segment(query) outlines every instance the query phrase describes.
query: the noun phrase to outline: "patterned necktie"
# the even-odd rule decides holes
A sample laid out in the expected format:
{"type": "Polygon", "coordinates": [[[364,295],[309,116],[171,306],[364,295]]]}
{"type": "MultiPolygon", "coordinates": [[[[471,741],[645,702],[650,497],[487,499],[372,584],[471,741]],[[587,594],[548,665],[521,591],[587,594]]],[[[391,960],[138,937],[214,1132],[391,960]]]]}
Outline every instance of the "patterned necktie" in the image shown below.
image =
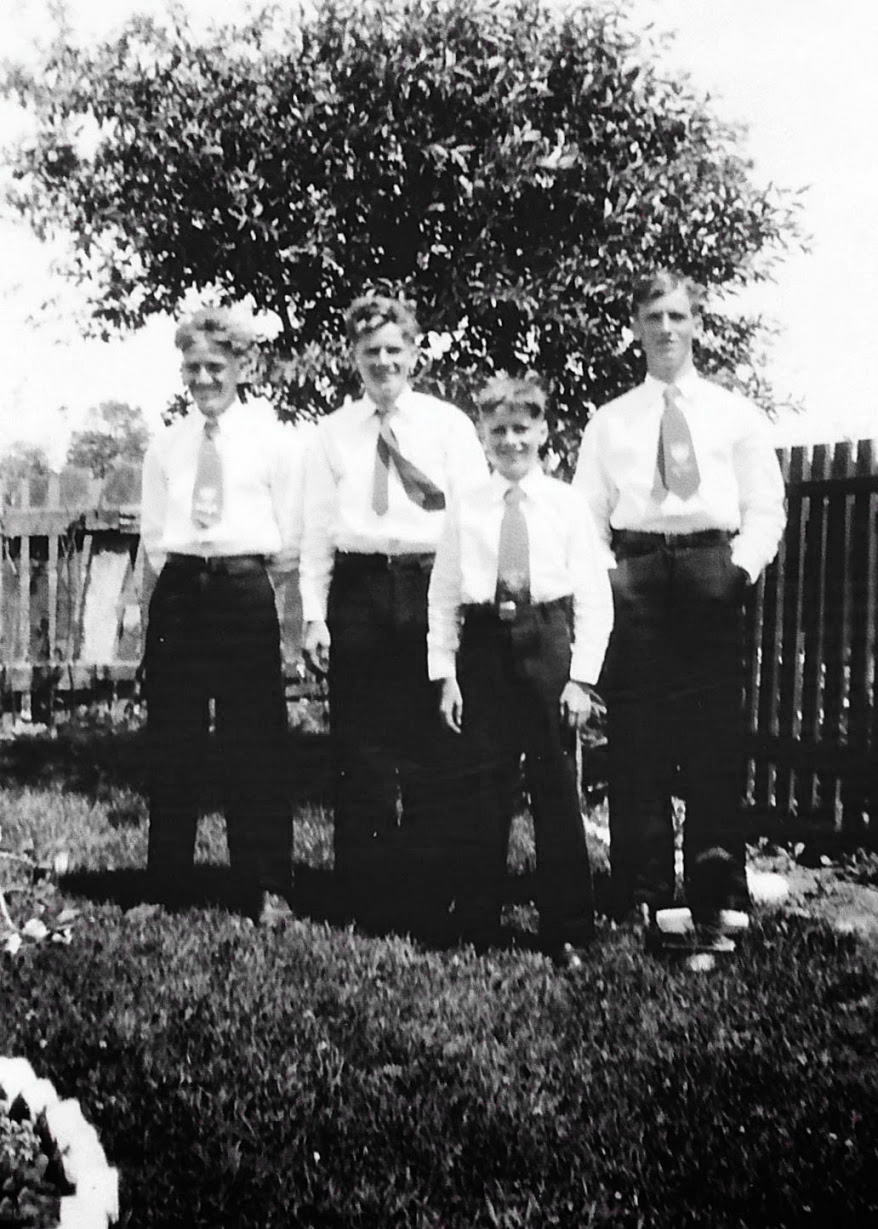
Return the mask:
{"type": "Polygon", "coordinates": [[[524,495],[519,486],[514,483],[505,494],[505,507],[501,525],[498,552],[498,575],[496,591],[496,600],[499,605],[505,602],[525,603],[530,600],[530,566],[528,528],[521,505],[524,495]]]}
{"type": "Polygon", "coordinates": [[[700,475],[689,426],[679,402],[680,392],[673,384],[664,390],[665,406],[661,420],[653,496],[660,503],[668,493],[673,493],[683,500],[688,500],[698,491],[700,475]]]}
{"type": "Polygon", "coordinates": [[[199,452],[192,501],[192,520],[199,528],[206,529],[218,523],[222,516],[223,504],[223,480],[222,463],[216,439],[219,428],[218,421],[209,418],[204,421],[203,432],[199,452]]]}
{"type": "Polygon", "coordinates": [[[382,516],[388,511],[389,479],[390,465],[394,465],[404,490],[409,499],[426,511],[442,510],[445,506],[445,494],[416,466],[405,458],[400,451],[395,434],[386,419],[382,418],[380,423],[374,471],[372,502],[373,511],[382,516]]]}

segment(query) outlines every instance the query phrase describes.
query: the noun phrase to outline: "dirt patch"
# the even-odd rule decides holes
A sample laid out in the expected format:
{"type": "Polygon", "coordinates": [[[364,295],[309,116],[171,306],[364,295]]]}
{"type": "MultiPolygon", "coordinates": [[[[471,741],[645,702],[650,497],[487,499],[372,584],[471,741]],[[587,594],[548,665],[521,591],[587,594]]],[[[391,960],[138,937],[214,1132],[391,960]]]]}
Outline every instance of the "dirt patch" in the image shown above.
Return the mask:
{"type": "Polygon", "coordinates": [[[837,862],[826,857],[820,858],[816,866],[802,865],[792,853],[781,852],[769,854],[757,853],[750,861],[755,871],[771,871],[784,876],[789,886],[789,893],[778,906],[790,915],[824,922],[840,934],[854,935],[878,955],[878,858],[874,855],[863,855],[837,862]]]}

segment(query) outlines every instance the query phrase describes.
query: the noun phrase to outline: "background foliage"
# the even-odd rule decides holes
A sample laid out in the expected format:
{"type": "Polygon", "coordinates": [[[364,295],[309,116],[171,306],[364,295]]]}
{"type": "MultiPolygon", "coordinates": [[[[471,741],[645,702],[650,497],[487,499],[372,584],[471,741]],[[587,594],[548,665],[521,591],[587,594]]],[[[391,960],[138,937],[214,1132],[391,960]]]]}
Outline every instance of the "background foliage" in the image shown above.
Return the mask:
{"type": "Polygon", "coordinates": [[[119,401],[108,401],[90,409],[85,428],[72,434],[66,458],[66,464],[90,470],[95,478],[104,478],[112,467],[121,461],[139,464],[143,459],[149,437],[149,431],[141,409],[119,401]]]}
{"type": "MultiPolygon", "coordinates": [[[[466,405],[473,384],[495,368],[537,367],[555,389],[561,449],[577,437],[590,409],[640,378],[639,356],[625,333],[631,276],[646,263],[670,263],[721,292],[761,279],[798,236],[795,195],[753,183],[738,131],[720,121],[684,80],[663,77],[656,47],[632,29],[624,0],[584,3],[563,12],[538,0],[327,0],[294,15],[276,8],[197,40],[181,11],[165,26],[136,18],[115,41],[87,51],[58,44],[41,73],[8,70],[4,89],[36,109],[39,135],[17,150],[14,202],[41,234],[61,227],[75,236],[71,271],[88,285],[97,328],[135,328],[154,312],[174,312],[192,287],[229,302],[246,298],[281,321],[263,374],[282,413],[320,413],[354,384],[341,343],[341,314],[355,292],[375,284],[407,292],[418,304],[433,355],[422,383],[466,405]]],[[[760,371],[761,322],[714,311],[707,316],[701,366],[744,384],[770,404],[760,371]]]]}

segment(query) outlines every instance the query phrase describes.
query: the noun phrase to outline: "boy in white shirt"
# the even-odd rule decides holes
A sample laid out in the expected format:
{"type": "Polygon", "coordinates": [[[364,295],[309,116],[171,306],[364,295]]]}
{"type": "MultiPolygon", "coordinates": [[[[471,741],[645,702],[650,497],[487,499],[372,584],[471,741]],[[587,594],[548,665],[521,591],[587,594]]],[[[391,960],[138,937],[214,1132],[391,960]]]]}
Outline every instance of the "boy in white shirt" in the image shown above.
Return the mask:
{"type": "Polygon", "coordinates": [[[431,679],[441,682],[440,709],[445,725],[462,736],[466,771],[458,807],[456,911],[461,938],[484,950],[498,939],[507,843],[522,753],[535,830],[541,947],[562,966],[576,968],[594,930],[592,886],[574,763],[565,746],[565,731],[576,732],[588,719],[612,623],[612,596],[593,521],[583,497],[569,486],[544,474],[538,454],[548,435],[545,392],[534,375],[519,380],[500,375],[478,397],[481,435],[493,472],[489,479],[463,492],[449,510],[437,552],[429,590],[428,668],[431,679]]]}

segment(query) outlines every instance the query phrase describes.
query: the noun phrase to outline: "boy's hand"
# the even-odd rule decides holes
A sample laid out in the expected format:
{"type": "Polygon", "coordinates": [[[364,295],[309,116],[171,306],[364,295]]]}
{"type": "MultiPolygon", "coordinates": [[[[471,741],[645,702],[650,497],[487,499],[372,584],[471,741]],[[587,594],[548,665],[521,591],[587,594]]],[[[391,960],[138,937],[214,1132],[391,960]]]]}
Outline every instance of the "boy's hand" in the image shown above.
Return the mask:
{"type": "Polygon", "coordinates": [[[329,665],[330,633],[324,620],[312,620],[305,624],[303,640],[303,651],[306,662],[315,672],[322,675],[327,673],[329,665]]]}
{"type": "Polygon", "coordinates": [[[440,715],[445,725],[452,731],[459,734],[462,728],[463,697],[455,677],[442,679],[440,697],[440,715]]]}
{"type": "Polygon", "coordinates": [[[592,701],[589,689],[571,679],[565,686],[560,699],[560,705],[562,722],[571,730],[581,730],[587,723],[592,711],[592,701]]]}

